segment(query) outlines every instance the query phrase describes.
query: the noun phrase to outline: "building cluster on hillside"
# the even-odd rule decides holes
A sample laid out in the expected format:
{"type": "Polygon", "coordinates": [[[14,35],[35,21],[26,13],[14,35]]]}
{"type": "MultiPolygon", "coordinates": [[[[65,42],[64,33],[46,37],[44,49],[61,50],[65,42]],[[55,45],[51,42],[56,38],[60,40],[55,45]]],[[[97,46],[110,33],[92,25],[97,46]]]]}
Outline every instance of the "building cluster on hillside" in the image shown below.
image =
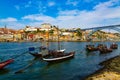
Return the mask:
{"type": "MultiPolygon", "coordinates": [[[[38,27],[26,26],[24,29],[18,30],[9,29],[5,26],[4,28],[0,28],[0,40],[1,42],[5,41],[9,42],[7,41],[39,41],[43,40],[52,41],[58,41],[58,37],[60,41],[85,41],[87,40],[87,36],[90,32],[89,30],[83,31],[79,28],[67,29],[61,29],[57,26],[52,25],[48,23],[44,23],[43,25],[42,23],[40,27],[38,27]]],[[[90,38],[94,41],[105,40],[103,41],[108,40],[119,40],[119,34],[117,33],[111,33],[100,31],[95,32],[92,36],[91,34],[90,38]]]]}

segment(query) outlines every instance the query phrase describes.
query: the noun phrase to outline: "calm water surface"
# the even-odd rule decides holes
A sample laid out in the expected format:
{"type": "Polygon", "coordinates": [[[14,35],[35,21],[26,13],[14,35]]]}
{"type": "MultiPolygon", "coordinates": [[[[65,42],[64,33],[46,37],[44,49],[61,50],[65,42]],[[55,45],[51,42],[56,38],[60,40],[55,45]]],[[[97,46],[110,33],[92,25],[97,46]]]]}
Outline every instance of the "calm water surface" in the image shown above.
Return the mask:
{"type": "MultiPolygon", "coordinates": [[[[71,51],[76,50],[76,53],[74,58],[73,59],[58,63],[53,64],[49,64],[46,62],[39,60],[40,59],[34,60],[34,57],[27,53],[15,59],[15,61],[11,64],[6,67],[2,70],[0,70],[0,80],[81,80],[90,74],[103,67],[98,65],[98,64],[103,61],[112,57],[113,57],[120,54],[119,49],[113,51],[112,53],[100,55],[98,51],[92,52],[88,52],[84,49],[86,44],[90,44],[87,42],[61,42],[62,47],[66,49],[66,53],[67,52],[71,51]],[[31,64],[31,66],[27,68],[21,73],[15,74],[15,72],[29,65],[31,64]]],[[[25,42],[23,43],[0,43],[0,61],[3,61],[21,54],[22,53],[28,50],[29,47],[38,47],[42,44],[39,42],[25,42]]],[[[57,44],[56,42],[52,42],[49,44],[49,48],[53,49],[57,49],[57,44]]],[[[105,45],[110,46],[111,42],[106,42],[103,44],[107,44],[105,45]]],[[[99,43],[91,43],[96,45],[99,43]]],[[[120,42],[116,42],[118,43],[119,46],[120,44],[120,42]]]]}

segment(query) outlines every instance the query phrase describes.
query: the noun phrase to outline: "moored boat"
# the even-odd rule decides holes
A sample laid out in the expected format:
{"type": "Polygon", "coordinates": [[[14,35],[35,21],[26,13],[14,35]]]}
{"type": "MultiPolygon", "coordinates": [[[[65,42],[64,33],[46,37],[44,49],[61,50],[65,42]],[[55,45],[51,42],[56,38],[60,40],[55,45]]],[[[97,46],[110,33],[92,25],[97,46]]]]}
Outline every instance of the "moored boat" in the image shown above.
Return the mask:
{"type": "Polygon", "coordinates": [[[42,54],[36,53],[30,53],[30,52],[28,53],[37,58],[38,57],[42,57],[42,54]]]}
{"type": "Polygon", "coordinates": [[[74,57],[75,52],[71,52],[67,53],[62,53],[62,55],[59,54],[58,56],[57,54],[49,58],[43,58],[43,61],[52,62],[61,61],[62,60],[66,60],[74,57]]]}
{"type": "Polygon", "coordinates": [[[98,44],[97,48],[99,49],[97,50],[101,49],[106,48],[108,47],[104,44],[98,44]]]}
{"type": "Polygon", "coordinates": [[[95,45],[86,45],[86,50],[89,51],[97,51],[99,49],[93,46],[95,45]]]}
{"type": "Polygon", "coordinates": [[[100,48],[99,50],[101,54],[112,52],[113,50],[109,48],[110,49],[106,48],[100,48]]]}
{"type": "Polygon", "coordinates": [[[110,45],[110,48],[113,49],[117,49],[118,48],[118,44],[114,43],[110,45]]]}
{"type": "Polygon", "coordinates": [[[33,56],[38,58],[39,56],[40,58],[43,57],[50,56],[51,54],[58,53],[62,53],[66,50],[65,49],[57,50],[49,50],[46,48],[42,47],[42,49],[40,46],[40,50],[36,51],[35,49],[37,48],[33,47],[30,47],[29,50],[29,54],[31,54],[33,56]]]}
{"type": "Polygon", "coordinates": [[[45,47],[36,48],[34,47],[30,47],[29,50],[29,54],[30,54],[35,57],[42,57],[50,55],[48,53],[48,49],[45,47]],[[36,49],[37,49],[37,50],[36,51],[36,49]]]}
{"type": "Polygon", "coordinates": [[[13,59],[11,59],[1,62],[0,63],[0,69],[2,69],[6,66],[14,61],[13,59]]]}
{"type": "Polygon", "coordinates": [[[108,47],[104,44],[98,44],[97,49],[98,47],[98,49],[101,54],[109,53],[113,51],[111,48],[106,48],[108,47]]]}

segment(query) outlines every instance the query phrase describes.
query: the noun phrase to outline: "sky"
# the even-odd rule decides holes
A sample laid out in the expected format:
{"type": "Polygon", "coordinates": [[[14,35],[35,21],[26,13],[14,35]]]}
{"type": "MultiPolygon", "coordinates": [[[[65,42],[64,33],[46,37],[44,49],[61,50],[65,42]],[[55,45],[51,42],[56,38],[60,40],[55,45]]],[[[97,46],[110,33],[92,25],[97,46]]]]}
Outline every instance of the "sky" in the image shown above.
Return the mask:
{"type": "Polygon", "coordinates": [[[50,23],[51,25],[55,25],[60,27],[61,28],[82,28],[80,29],[95,27],[110,25],[115,25],[120,24],[120,0],[0,0],[0,28],[4,27],[6,24],[7,28],[16,29],[23,29],[27,25],[34,27],[39,27],[44,23],[50,23]]]}

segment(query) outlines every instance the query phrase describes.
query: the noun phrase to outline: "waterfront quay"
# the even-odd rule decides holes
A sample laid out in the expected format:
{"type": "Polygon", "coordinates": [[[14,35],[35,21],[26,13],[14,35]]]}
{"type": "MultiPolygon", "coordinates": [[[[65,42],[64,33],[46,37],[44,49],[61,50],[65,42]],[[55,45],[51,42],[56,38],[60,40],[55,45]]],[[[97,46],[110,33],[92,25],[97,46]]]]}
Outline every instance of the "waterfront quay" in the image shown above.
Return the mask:
{"type": "Polygon", "coordinates": [[[58,41],[58,37],[59,37],[59,41],[86,41],[90,40],[95,41],[118,41],[120,40],[119,36],[120,36],[118,32],[114,33],[116,32],[108,32],[100,30],[97,31],[93,34],[89,36],[89,34],[90,34],[92,30],[83,30],[79,28],[75,28],[67,29],[61,28],[57,26],[49,24],[50,23],[44,23],[40,25],[40,27],[25,26],[25,28],[24,29],[16,30],[7,28],[6,26],[2,28],[0,28],[0,41],[3,42],[18,42],[33,41],[31,42],[38,41],[58,41]]]}

